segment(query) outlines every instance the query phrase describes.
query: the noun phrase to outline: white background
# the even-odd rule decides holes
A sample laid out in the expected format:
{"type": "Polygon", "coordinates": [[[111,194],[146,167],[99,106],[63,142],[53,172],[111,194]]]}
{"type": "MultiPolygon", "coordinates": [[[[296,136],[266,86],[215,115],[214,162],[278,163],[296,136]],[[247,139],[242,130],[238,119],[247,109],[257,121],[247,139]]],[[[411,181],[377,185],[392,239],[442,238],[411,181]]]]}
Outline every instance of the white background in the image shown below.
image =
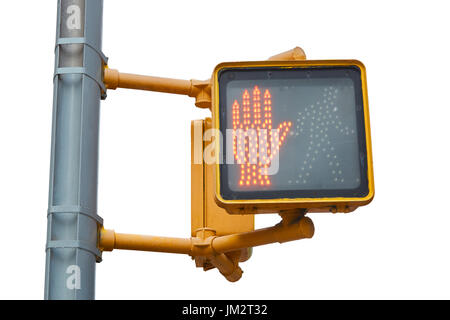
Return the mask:
{"type": "MultiPolygon", "coordinates": [[[[104,1],[104,51],[110,58],[110,66],[124,72],[188,79],[208,79],[215,65],[222,61],[259,60],[300,45],[310,59],[356,58],[367,66],[373,145],[376,196],[371,204],[350,214],[310,214],[317,229],[313,239],[256,248],[253,257],[241,266],[245,273],[238,283],[229,283],[215,270],[203,272],[186,256],[157,253],[115,251],[104,255],[104,260],[97,268],[97,299],[133,299],[209,299],[412,298],[450,298],[450,218],[448,186],[450,97],[449,12],[446,1],[214,1],[104,1]]],[[[5,1],[0,12],[1,47],[0,103],[0,299],[43,299],[45,249],[52,101],[52,81],[56,18],[56,1],[5,1]]],[[[190,231],[190,121],[208,116],[208,111],[196,109],[190,97],[121,90],[109,92],[109,97],[102,105],[99,186],[99,214],[105,219],[105,227],[121,232],[187,237],[190,231]]],[[[269,226],[279,221],[276,216],[257,216],[257,227],[269,226]]]]}

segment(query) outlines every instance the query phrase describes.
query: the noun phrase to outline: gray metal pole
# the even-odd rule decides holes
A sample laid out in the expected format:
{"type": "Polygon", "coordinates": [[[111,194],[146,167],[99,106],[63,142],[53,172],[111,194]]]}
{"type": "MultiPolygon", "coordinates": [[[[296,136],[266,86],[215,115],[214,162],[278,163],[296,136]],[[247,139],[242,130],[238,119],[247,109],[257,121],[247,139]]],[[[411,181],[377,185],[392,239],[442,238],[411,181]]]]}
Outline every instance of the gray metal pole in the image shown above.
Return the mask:
{"type": "Polygon", "coordinates": [[[107,61],[101,51],[103,0],[58,0],[57,30],[56,39],[51,161],[46,256],[45,299],[95,299],[95,263],[101,261],[101,253],[98,249],[98,231],[103,222],[97,213],[98,150],[100,101],[105,92],[102,80],[103,65],[107,61]]]}

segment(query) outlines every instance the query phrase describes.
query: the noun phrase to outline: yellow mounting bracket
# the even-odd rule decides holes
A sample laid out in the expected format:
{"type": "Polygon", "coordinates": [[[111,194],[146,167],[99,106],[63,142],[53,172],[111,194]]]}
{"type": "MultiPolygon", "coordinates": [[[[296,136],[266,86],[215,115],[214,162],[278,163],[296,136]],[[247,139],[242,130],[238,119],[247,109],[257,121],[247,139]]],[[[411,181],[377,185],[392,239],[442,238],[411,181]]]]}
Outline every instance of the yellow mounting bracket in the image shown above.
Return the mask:
{"type": "MultiPolygon", "coordinates": [[[[103,251],[110,251],[117,249],[161,252],[185,254],[190,255],[195,261],[197,267],[201,267],[206,271],[216,267],[226,279],[232,282],[239,280],[243,274],[238,262],[244,262],[250,258],[253,247],[278,242],[280,243],[312,237],[314,233],[314,226],[310,218],[304,216],[307,211],[301,210],[284,211],[280,213],[282,220],[275,226],[263,229],[254,230],[254,215],[230,215],[222,208],[218,207],[214,199],[214,165],[205,163],[203,155],[205,150],[212,141],[204,141],[205,133],[212,128],[211,118],[191,122],[191,238],[173,238],[114,233],[115,231],[102,229],[100,233],[99,248],[103,251]]],[[[203,81],[193,80],[183,80],[119,73],[117,70],[106,68],[104,74],[104,81],[107,89],[125,88],[187,95],[196,99],[195,106],[202,108],[211,108],[211,85],[210,80],[203,81]]],[[[297,47],[272,57],[269,60],[302,60],[307,59],[304,52],[301,48],[297,47]]]]}
{"type": "Polygon", "coordinates": [[[277,242],[281,243],[306,238],[311,238],[314,233],[314,227],[312,221],[308,217],[304,217],[304,213],[299,212],[297,215],[292,213],[283,215],[280,223],[272,227],[241,233],[220,236],[216,236],[215,231],[211,229],[205,228],[198,230],[195,237],[187,238],[173,238],[139,235],[114,233],[116,231],[103,229],[100,234],[100,242],[99,246],[102,251],[111,251],[115,249],[133,250],[187,254],[195,258],[197,267],[203,267],[205,271],[215,267],[225,276],[227,280],[234,282],[241,278],[242,271],[237,263],[244,261],[249,258],[245,253],[248,248],[277,242]]]}

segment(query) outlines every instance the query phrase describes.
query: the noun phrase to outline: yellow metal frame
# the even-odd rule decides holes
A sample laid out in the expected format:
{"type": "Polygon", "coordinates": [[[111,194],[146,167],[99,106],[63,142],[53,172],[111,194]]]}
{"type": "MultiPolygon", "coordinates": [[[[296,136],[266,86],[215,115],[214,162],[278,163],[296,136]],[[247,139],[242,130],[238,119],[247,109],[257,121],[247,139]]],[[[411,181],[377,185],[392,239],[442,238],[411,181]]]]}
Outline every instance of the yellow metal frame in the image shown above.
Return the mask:
{"type": "Polygon", "coordinates": [[[220,144],[216,142],[215,189],[215,195],[217,204],[221,207],[225,208],[229,213],[236,214],[274,213],[292,209],[306,209],[317,212],[327,211],[338,212],[349,212],[354,210],[360,206],[366,205],[371,202],[374,196],[374,182],[371,140],[367,89],[366,72],[365,67],[359,60],[298,60],[294,61],[262,61],[221,63],[214,69],[212,83],[212,101],[213,125],[215,129],[220,129],[219,107],[219,90],[218,75],[221,70],[232,68],[267,67],[279,67],[288,69],[302,67],[339,66],[354,66],[360,69],[361,73],[361,77],[363,100],[367,155],[368,173],[367,171],[369,192],[367,196],[358,198],[352,197],[318,198],[297,198],[293,199],[289,198],[267,199],[239,200],[226,200],[221,196],[220,189],[220,163],[219,159],[220,155],[220,144]]]}

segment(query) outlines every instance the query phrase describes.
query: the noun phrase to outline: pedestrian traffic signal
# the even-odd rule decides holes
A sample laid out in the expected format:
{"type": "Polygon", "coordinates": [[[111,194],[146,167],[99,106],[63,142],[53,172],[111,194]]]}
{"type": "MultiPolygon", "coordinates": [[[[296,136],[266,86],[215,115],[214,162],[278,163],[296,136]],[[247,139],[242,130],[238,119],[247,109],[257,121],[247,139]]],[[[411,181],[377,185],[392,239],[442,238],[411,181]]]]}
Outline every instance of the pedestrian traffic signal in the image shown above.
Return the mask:
{"type": "Polygon", "coordinates": [[[221,139],[216,140],[216,202],[230,213],[248,213],[277,212],[290,209],[308,209],[312,211],[350,211],[371,201],[374,195],[372,160],[365,68],[361,62],[352,60],[306,61],[278,61],[223,63],[215,68],[213,83],[213,109],[214,125],[221,133],[221,139]]]}
{"type": "Polygon", "coordinates": [[[371,201],[374,195],[373,171],[365,69],[361,62],[352,60],[308,61],[302,49],[297,47],[272,57],[269,61],[251,62],[223,63],[215,68],[212,79],[203,81],[171,79],[122,73],[114,69],[104,68],[104,80],[106,89],[127,88],[187,95],[194,98],[196,107],[212,109],[212,118],[192,121],[191,130],[191,238],[158,237],[118,233],[102,228],[98,237],[100,251],[120,249],[188,254],[194,259],[196,266],[208,270],[216,267],[227,280],[234,282],[241,278],[242,272],[239,263],[249,259],[254,247],[277,242],[281,243],[313,237],[315,224],[305,214],[312,211],[348,212],[371,201]],[[255,230],[253,213],[280,213],[281,221],[274,226],[255,230]]]}

